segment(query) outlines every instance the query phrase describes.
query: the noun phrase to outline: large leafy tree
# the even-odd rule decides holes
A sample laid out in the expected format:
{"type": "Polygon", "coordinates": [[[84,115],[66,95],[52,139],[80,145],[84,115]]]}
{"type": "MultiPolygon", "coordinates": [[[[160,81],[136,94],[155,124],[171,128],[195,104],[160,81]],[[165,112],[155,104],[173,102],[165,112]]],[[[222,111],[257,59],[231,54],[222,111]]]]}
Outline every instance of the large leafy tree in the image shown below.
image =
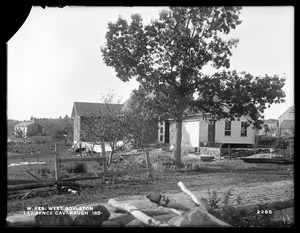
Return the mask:
{"type": "Polygon", "coordinates": [[[137,95],[144,96],[144,102],[151,114],[162,120],[172,116],[176,121],[176,133],[174,157],[177,166],[181,166],[181,151],[182,121],[184,112],[188,108],[192,111],[200,111],[211,114],[213,119],[228,118],[234,119],[242,115],[249,116],[249,122],[257,126],[267,103],[279,102],[283,101],[284,94],[281,90],[285,80],[276,76],[255,77],[245,72],[239,73],[235,71],[224,71],[211,76],[205,75],[200,70],[210,62],[217,69],[222,68],[229,68],[230,64],[229,59],[232,54],[232,48],[237,46],[238,39],[225,40],[223,35],[228,33],[241,23],[239,16],[242,7],[170,7],[170,9],[161,11],[157,20],[152,20],[149,25],[144,26],[140,15],[136,14],[131,16],[131,22],[129,23],[121,17],[114,23],[109,23],[106,35],[106,43],[101,49],[104,61],[109,66],[114,67],[118,77],[125,82],[134,77],[140,84],[139,90],[135,91],[137,95]],[[200,98],[192,97],[197,92],[200,98]]]}
{"type": "Polygon", "coordinates": [[[124,111],[124,116],[126,116],[126,119],[130,121],[130,125],[128,129],[128,133],[134,138],[135,143],[143,148],[144,144],[153,142],[153,132],[157,135],[158,125],[158,117],[152,114],[154,112],[149,110],[148,105],[145,105],[145,99],[143,95],[142,96],[134,93],[130,98],[126,107],[126,111],[124,111]]]}

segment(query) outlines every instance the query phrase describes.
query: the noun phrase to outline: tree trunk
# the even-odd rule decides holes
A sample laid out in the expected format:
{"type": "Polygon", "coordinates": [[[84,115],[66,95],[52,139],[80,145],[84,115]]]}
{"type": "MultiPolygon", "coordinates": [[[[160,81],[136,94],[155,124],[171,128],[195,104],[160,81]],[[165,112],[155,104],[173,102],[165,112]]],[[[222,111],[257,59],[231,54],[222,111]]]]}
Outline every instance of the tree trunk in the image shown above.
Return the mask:
{"type": "Polygon", "coordinates": [[[174,152],[175,166],[178,167],[182,167],[181,154],[181,148],[182,130],[182,120],[181,118],[177,119],[179,118],[176,119],[175,132],[175,139],[174,152]]]}
{"type": "Polygon", "coordinates": [[[101,141],[101,153],[103,158],[106,158],[105,145],[104,141],[101,141]]]}

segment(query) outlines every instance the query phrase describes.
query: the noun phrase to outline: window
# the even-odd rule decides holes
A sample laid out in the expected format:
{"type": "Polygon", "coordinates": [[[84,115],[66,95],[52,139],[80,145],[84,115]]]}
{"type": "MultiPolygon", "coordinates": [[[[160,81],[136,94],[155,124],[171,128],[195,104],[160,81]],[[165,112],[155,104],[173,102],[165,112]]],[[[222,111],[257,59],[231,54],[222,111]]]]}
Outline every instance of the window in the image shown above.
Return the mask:
{"type": "Polygon", "coordinates": [[[163,135],[160,135],[160,142],[163,142],[163,135]]]}
{"type": "Polygon", "coordinates": [[[231,136],[231,121],[227,121],[226,119],[225,124],[225,136],[231,136]]]}
{"type": "Polygon", "coordinates": [[[163,127],[160,127],[160,133],[163,133],[163,127]]]}
{"type": "Polygon", "coordinates": [[[241,136],[247,136],[247,122],[241,122],[241,136]]]}

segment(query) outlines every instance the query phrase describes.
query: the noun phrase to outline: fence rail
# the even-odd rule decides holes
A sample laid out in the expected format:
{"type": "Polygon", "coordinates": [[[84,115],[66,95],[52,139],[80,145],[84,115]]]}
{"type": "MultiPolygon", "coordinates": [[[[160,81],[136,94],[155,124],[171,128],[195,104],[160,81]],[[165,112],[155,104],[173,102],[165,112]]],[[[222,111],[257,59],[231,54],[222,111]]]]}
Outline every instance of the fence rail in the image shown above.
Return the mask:
{"type": "MultiPolygon", "coordinates": [[[[107,164],[107,160],[108,159],[99,157],[91,158],[61,158],[60,159],[56,143],[55,146],[55,180],[58,181],[68,181],[83,180],[87,180],[98,179],[103,178],[107,176],[122,175],[130,174],[145,173],[147,172],[149,178],[152,178],[152,170],[149,156],[149,152],[147,149],[145,152],[147,168],[145,169],[132,170],[122,171],[108,171],[107,164]],[[86,162],[88,161],[94,161],[99,162],[100,167],[102,164],[104,167],[104,171],[99,173],[95,176],[81,177],[77,177],[61,178],[60,175],[61,174],[60,167],[60,163],[67,162],[86,162]]],[[[82,173],[83,176],[86,173],[82,173]]]]}

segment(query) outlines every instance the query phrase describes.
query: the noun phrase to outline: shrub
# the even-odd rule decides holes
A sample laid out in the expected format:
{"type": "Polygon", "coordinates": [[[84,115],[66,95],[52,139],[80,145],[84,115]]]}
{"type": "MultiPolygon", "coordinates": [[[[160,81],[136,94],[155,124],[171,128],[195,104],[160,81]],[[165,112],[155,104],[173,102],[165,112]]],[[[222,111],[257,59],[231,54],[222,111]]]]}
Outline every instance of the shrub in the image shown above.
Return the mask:
{"type": "Polygon", "coordinates": [[[74,163],[72,167],[68,168],[67,171],[69,173],[86,173],[87,169],[85,164],[84,163],[80,163],[76,162],[77,163],[74,163]]]}

